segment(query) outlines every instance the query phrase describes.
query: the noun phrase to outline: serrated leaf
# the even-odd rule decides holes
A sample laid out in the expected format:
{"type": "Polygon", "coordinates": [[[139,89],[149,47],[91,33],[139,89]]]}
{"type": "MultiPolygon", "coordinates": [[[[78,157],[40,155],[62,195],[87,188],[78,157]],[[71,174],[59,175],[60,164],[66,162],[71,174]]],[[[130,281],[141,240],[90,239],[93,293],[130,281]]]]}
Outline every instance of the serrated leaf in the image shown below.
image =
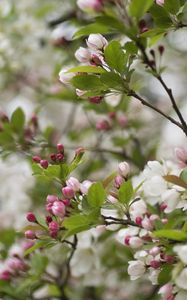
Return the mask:
{"type": "Polygon", "coordinates": [[[123,204],[128,204],[132,198],[134,193],[134,192],[131,180],[129,180],[125,182],[120,186],[119,193],[119,201],[123,204]]]}
{"type": "Polygon", "coordinates": [[[23,130],[25,122],[25,115],[22,109],[21,108],[17,108],[13,113],[11,117],[11,124],[13,129],[17,132],[19,132],[23,130]]]}
{"type": "Polygon", "coordinates": [[[172,276],[172,274],[173,266],[171,265],[166,265],[168,264],[164,265],[161,271],[158,276],[158,281],[159,285],[163,285],[167,283],[171,280],[172,276]]]}
{"type": "Polygon", "coordinates": [[[97,182],[92,184],[88,191],[87,198],[88,205],[92,208],[98,209],[99,208],[100,208],[106,199],[106,193],[104,188],[101,182],[97,182]]]}
{"type": "Polygon", "coordinates": [[[170,13],[175,14],[173,15],[177,14],[178,10],[179,11],[181,4],[180,6],[180,1],[178,0],[165,0],[164,3],[163,7],[170,13]]]}
{"type": "Polygon", "coordinates": [[[143,17],[146,12],[147,12],[154,2],[154,0],[142,0],[144,1],[136,0],[132,0],[129,7],[129,11],[130,15],[134,17],[139,20],[142,16],[143,17]]]}
{"type": "Polygon", "coordinates": [[[159,238],[164,238],[177,241],[183,241],[187,240],[187,234],[185,232],[178,230],[174,230],[164,229],[162,230],[158,230],[153,232],[153,236],[159,238]]]}
{"type": "Polygon", "coordinates": [[[186,168],[181,172],[180,177],[180,178],[184,183],[185,181],[186,187],[187,189],[187,168],[186,168]]]}
{"type": "Polygon", "coordinates": [[[106,69],[105,71],[102,67],[94,66],[77,66],[79,67],[75,67],[68,70],[67,73],[75,73],[79,72],[86,73],[95,73],[99,74],[106,73],[106,69]]]}
{"type": "MultiPolygon", "coordinates": [[[[116,73],[112,72],[108,72],[106,73],[101,75],[100,79],[103,84],[106,85],[107,88],[112,89],[120,90],[124,90],[125,86],[125,81],[116,73]]],[[[127,89],[127,86],[126,87],[127,89]]]]}
{"type": "Polygon", "coordinates": [[[94,75],[80,75],[73,77],[73,79],[71,81],[74,86],[79,89],[88,91],[89,90],[101,90],[106,88],[102,83],[100,80],[100,78],[94,75]]]}
{"type": "Polygon", "coordinates": [[[110,67],[115,70],[121,73],[123,73],[126,68],[127,58],[119,42],[117,41],[111,41],[107,46],[104,51],[104,56],[105,60],[110,67]]]}
{"type": "Polygon", "coordinates": [[[95,24],[91,24],[83,27],[77,31],[74,35],[75,40],[77,38],[79,38],[85,36],[87,36],[93,33],[94,33],[98,34],[96,33],[105,34],[111,32],[111,28],[110,26],[97,23],[93,23],[95,24]]]}

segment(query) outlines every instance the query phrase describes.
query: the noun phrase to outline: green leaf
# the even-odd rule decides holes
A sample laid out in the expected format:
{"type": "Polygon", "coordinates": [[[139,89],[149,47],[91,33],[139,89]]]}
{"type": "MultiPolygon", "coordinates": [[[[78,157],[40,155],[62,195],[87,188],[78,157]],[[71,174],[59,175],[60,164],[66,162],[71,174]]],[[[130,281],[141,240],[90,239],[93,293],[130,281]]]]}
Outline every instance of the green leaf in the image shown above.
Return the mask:
{"type": "Polygon", "coordinates": [[[80,75],[73,77],[72,82],[72,83],[75,87],[79,89],[88,91],[89,90],[101,90],[105,88],[106,88],[101,82],[99,77],[92,75],[80,75]]]}
{"type": "Polygon", "coordinates": [[[162,7],[158,5],[155,4],[151,7],[150,12],[153,18],[156,25],[160,28],[165,28],[165,29],[169,28],[172,24],[172,20],[171,20],[169,15],[167,11],[162,7]]]}
{"type": "Polygon", "coordinates": [[[158,281],[159,285],[163,285],[170,281],[172,277],[172,273],[173,267],[172,265],[167,265],[168,264],[164,265],[164,266],[158,276],[158,281]]]}
{"type": "Polygon", "coordinates": [[[187,234],[185,232],[178,230],[171,230],[173,229],[169,230],[170,229],[166,230],[164,229],[162,230],[154,231],[153,234],[155,237],[162,238],[166,238],[172,240],[178,241],[182,241],[187,240],[187,234]]]}
{"type": "Polygon", "coordinates": [[[33,256],[32,255],[31,264],[31,265],[32,270],[30,271],[34,273],[34,275],[38,275],[42,274],[45,270],[47,266],[48,262],[48,258],[47,257],[42,255],[38,253],[33,256]]]}
{"type": "Polygon", "coordinates": [[[139,20],[140,18],[144,16],[144,15],[149,9],[152,5],[154,1],[155,0],[142,0],[144,1],[136,0],[132,0],[129,7],[129,11],[130,15],[134,17],[139,20]]]}
{"type": "Polygon", "coordinates": [[[77,31],[74,35],[74,38],[79,38],[83,36],[87,36],[93,33],[97,33],[104,34],[111,32],[111,28],[110,25],[105,25],[97,23],[93,23],[95,24],[92,24],[85,26],[77,31]]]}
{"type": "Polygon", "coordinates": [[[43,248],[48,248],[49,246],[53,246],[55,244],[54,241],[47,240],[44,240],[36,242],[33,246],[29,248],[24,252],[24,256],[26,256],[31,253],[38,249],[43,248]]]}
{"type": "Polygon", "coordinates": [[[120,90],[124,91],[125,81],[116,73],[112,72],[108,72],[104,74],[102,74],[100,78],[102,83],[105,85],[110,89],[112,88],[113,89],[120,90]]]}
{"type": "Polygon", "coordinates": [[[68,237],[76,234],[80,232],[85,231],[98,224],[98,220],[99,216],[98,209],[97,211],[93,211],[87,215],[80,215],[82,214],[73,215],[65,219],[63,223],[64,227],[68,230],[63,237],[64,239],[68,237]]]}
{"type": "Polygon", "coordinates": [[[165,0],[164,3],[164,7],[169,13],[174,14],[175,14],[179,11],[180,7],[180,1],[178,0],[165,0]]]}
{"type": "Polygon", "coordinates": [[[122,73],[125,71],[126,67],[127,58],[119,42],[117,41],[111,41],[107,46],[104,51],[104,54],[105,60],[110,67],[121,73],[122,73]]]}
{"type": "Polygon", "coordinates": [[[105,201],[106,199],[106,193],[104,188],[101,182],[97,182],[92,184],[88,191],[87,198],[88,205],[92,208],[98,209],[99,208],[100,208],[105,201]]]}
{"type": "Polygon", "coordinates": [[[186,183],[186,189],[187,187],[187,168],[186,168],[181,172],[180,177],[182,180],[182,181],[186,183]]]}
{"type": "Polygon", "coordinates": [[[106,73],[106,69],[105,71],[103,68],[95,66],[80,66],[72,68],[66,73],[72,72],[73,73],[79,72],[86,73],[98,73],[96,74],[106,73]]]}
{"type": "Polygon", "coordinates": [[[134,193],[134,192],[131,180],[129,180],[125,182],[120,186],[119,193],[119,201],[123,204],[128,204],[132,198],[134,193]]]}
{"type": "Polygon", "coordinates": [[[123,22],[120,21],[115,18],[110,16],[102,15],[103,16],[96,17],[96,22],[102,25],[106,26],[110,26],[111,30],[115,30],[119,31],[123,33],[126,33],[126,30],[124,25],[123,22]]]}
{"type": "Polygon", "coordinates": [[[17,108],[13,113],[11,117],[11,124],[13,128],[16,132],[19,132],[23,130],[25,122],[25,115],[22,109],[21,108],[17,108]]]}

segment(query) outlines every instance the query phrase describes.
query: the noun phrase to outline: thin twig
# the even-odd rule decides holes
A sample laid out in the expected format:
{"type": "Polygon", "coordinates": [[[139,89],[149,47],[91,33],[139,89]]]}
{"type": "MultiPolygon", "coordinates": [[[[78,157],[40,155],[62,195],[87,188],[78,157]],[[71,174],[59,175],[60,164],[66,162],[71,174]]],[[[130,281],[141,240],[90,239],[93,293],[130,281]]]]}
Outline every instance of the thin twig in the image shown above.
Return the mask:
{"type": "Polygon", "coordinates": [[[150,103],[148,102],[139,95],[134,92],[135,91],[130,91],[129,94],[129,96],[132,96],[137,99],[144,105],[150,108],[166,118],[167,119],[174,124],[184,131],[183,125],[181,124],[173,118],[169,116],[158,108],[154,106],[150,103]]]}
{"type": "MultiPolygon", "coordinates": [[[[168,88],[161,75],[157,73],[157,71],[155,67],[153,66],[148,57],[144,47],[141,43],[137,41],[136,43],[138,47],[141,51],[143,56],[144,63],[145,63],[150,67],[153,72],[153,76],[158,79],[158,80],[161,84],[164,89],[169,97],[170,100],[172,104],[173,108],[177,115],[182,125],[180,127],[184,132],[187,137],[187,124],[180,111],[178,107],[174,97],[173,94],[172,89],[168,88]]],[[[162,114],[162,115],[166,117],[166,116],[162,114]]],[[[174,124],[178,126],[176,123],[174,124]]],[[[170,120],[171,122],[171,119],[170,120]]]]}

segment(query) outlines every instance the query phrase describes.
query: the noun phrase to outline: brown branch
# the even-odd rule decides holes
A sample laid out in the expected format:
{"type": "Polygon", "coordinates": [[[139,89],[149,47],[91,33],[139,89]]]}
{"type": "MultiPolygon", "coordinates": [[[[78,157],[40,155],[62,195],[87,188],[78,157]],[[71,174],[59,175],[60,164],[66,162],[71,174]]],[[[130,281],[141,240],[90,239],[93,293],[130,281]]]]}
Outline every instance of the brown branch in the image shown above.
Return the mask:
{"type": "Polygon", "coordinates": [[[169,116],[158,108],[154,106],[150,103],[148,102],[139,95],[134,92],[135,91],[130,91],[128,95],[133,97],[139,100],[143,105],[148,107],[155,111],[166,118],[167,119],[174,124],[184,131],[183,125],[181,124],[177,121],[171,117],[169,116]]]}
{"type": "MultiPolygon", "coordinates": [[[[157,73],[157,71],[156,69],[151,62],[148,57],[144,47],[141,43],[137,41],[136,43],[138,47],[141,51],[143,56],[144,63],[148,65],[153,72],[153,76],[158,79],[164,89],[169,97],[170,100],[172,104],[173,108],[177,115],[180,121],[182,126],[178,126],[177,124],[172,121],[172,122],[183,130],[186,136],[187,136],[187,124],[180,111],[173,95],[172,89],[168,88],[161,75],[157,73]]],[[[163,113],[162,115],[166,117],[163,113]]],[[[171,122],[171,117],[170,120],[171,122]]]]}

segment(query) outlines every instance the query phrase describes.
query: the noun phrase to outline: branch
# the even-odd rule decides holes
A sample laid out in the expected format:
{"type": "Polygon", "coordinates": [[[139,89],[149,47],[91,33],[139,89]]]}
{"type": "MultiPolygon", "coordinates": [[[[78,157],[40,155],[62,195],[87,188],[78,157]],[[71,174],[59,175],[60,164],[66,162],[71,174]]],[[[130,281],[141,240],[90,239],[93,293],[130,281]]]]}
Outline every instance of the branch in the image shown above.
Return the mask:
{"type": "Polygon", "coordinates": [[[134,92],[135,91],[130,91],[129,96],[132,96],[137,99],[144,105],[150,108],[166,118],[167,119],[174,124],[184,131],[183,125],[181,124],[177,121],[171,117],[169,116],[158,108],[154,106],[148,102],[139,95],[134,92]]]}
{"type": "MultiPolygon", "coordinates": [[[[158,79],[158,80],[161,84],[164,89],[169,97],[170,100],[172,104],[173,108],[177,115],[182,125],[183,126],[179,126],[184,132],[187,137],[187,124],[180,111],[178,107],[172,92],[172,89],[168,88],[163,79],[161,75],[157,73],[157,71],[155,67],[153,66],[148,57],[144,47],[141,43],[137,41],[136,43],[138,47],[141,51],[143,56],[144,62],[145,63],[150,67],[153,72],[154,77],[158,79]]],[[[178,126],[175,122],[174,124],[178,126]]],[[[165,116],[164,114],[161,115],[165,116]]],[[[171,122],[171,117],[170,120],[171,122]]]]}

